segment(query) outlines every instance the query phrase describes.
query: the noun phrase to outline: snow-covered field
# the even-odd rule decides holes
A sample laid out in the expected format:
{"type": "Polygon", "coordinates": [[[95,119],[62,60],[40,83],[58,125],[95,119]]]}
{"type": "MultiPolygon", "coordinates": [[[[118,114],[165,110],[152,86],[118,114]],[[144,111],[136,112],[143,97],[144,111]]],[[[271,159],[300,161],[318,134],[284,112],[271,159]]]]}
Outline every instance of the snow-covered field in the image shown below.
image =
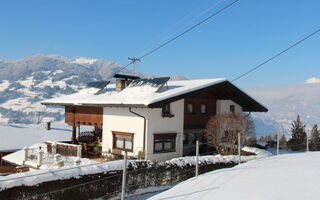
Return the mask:
{"type": "Polygon", "coordinates": [[[22,149],[23,147],[30,146],[37,143],[42,143],[46,141],[70,141],[72,134],[71,127],[67,126],[66,124],[61,122],[62,123],[53,123],[51,131],[46,130],[44,124],[33,124],[29,125],[19,124],[0,125],[0,151],[4,151],[22,149]]]}
{"type": "Polygon", "coordinates": [[[320,199],[319,187],[320,171],[320,152],[307,152],[309,153],[287,154],[260,159],[245,163],[232,168],[218,170],[201,175],[197,178],[192,178],[177,185],[166,191],[151,197],[147,199],[154,200],[181,199],[195,200],[206,199],[220,199],[225,200],[229,199],[246,200],[282,200],[286,199],[295,200],[315,200],[320,199]]]}

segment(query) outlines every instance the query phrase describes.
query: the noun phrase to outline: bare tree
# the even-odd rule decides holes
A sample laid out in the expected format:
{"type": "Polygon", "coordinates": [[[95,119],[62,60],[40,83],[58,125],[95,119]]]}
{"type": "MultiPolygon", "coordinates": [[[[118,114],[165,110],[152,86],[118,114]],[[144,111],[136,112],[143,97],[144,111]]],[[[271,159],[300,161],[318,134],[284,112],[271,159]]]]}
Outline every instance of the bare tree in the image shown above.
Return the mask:
{"type": "Polygon", "coordinates": [[[238,132],[241,136],[241,141],[243,141],[250,138],[255,137],[254,126],[253,122],[249,114],[237,113],[230,113],[224,114],[216,115],[210,118],[207,123],[206,128],[206,134],[205,134],[207,141],[217,149],[219,153],[224,154],[233,154],[237,152],[237,142],[238,132]]]}

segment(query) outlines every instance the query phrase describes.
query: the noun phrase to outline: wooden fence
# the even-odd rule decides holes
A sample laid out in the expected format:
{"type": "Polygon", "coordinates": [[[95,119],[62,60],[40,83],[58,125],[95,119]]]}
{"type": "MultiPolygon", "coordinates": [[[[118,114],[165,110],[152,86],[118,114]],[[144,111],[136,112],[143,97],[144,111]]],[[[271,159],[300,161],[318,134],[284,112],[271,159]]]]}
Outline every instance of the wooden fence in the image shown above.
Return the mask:
{"type": "Polygon", "coordinates": [[[48,153],[52,154],[53,145],[56,144],[56,153],[58,153],[63,156],[77,156],[77,151],[78,145],[71,144],[65,143],[59,143],[49,142],[45,142],[47,145],[47,149],[48,153]]]}

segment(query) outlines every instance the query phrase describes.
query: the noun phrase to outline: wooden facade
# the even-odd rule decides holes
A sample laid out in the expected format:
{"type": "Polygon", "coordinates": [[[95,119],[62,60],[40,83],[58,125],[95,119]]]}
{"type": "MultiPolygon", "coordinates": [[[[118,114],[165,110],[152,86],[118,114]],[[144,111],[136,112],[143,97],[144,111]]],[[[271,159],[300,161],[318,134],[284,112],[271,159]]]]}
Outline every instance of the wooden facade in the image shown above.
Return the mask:
{"type": "Polygon", "coordinates": [[[103,107],[98,107],[78,106],[66,106],[65,109],[65,121],[68,125],[73,126],[78,126],[82,125],[95,126],[99,128],[102,128],[103,120],[103,107]]]}
{"type": "Polygon", "coordinates": [[[210,117],[215,115],[216,113],[216,104],[217,100],[214,94],[209,92],[203,92],[193,97],[186,97],[184,103],[184,129],[204,129],[208,120],[210,119],[210,117]],[[188,104],[192,104],[193,106],[193,111],[192,113],[188,113],[188,104]],[[201,104],[205,104],[205,112],[201,114],[201,104]]]}
{"type": "Polygon", "coordinates": [[[93,126],[97,128],[95,129],[101,129],[102,131],[103,119],[103,107],[99,107],[79,106],[66,106],[65,109],[65,122],[69,125],[73,127],[72,132],[72,144],[76,143],[76,127],[80,127],[80,125],[84,125],[93,126]]]}
{"type": "Polygon", "coordinates": [[[215,98],[217,100],[227,100],[229,99],[241,106],[244,112],[266,112],[269,110],[260,104],[245,93],[228,81],[225,81],[220,83],[213,85],[197,90],[186,93],[162,100],[148,105],[148,107],[153,108],[160,108],[164,105],[181,99],[193,98],[194,97],[207,96],[210,100],[210,96],[215,98]]]}

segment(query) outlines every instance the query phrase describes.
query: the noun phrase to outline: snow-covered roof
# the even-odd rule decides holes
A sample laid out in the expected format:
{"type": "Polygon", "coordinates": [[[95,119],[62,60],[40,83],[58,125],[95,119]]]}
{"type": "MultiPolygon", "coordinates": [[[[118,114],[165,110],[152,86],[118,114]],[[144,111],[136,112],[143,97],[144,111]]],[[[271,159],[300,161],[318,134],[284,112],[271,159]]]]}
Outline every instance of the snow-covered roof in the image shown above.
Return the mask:
{"type": "Polygon", "coordinates": [[[166,85],[161,88],[158,92],[156,92],[157,88],[147,85],[140,86],[130,87],[130,85],[120,92],[115,92],[115,85],[111,84],[107,86],[107,92],[99,95],[94,95],[95,91],[92,91],[95,89],[88,88],[83,90],[78,93],[73,94],[43,101],[42,104],[49,105],[85,105],[89,104],[94,105],[136,105],[147,106],[153,103],[157,102],[180,95],[204,88],[210,86],[226,81],[226,79],[222,78],[215,79],[188,80],[178,81],[168,81],[166,85]]]}
{"type": "Polygon", "coordinates": [[[43,101],[42,104],[47,105],[65,105],[88,106],[103,106],[152,107],[161,107],[164,102],[168,103],[185,98],[185,96],[203,89],[216,87],[214,91],[217,95],[216,97],[222,99],[231,99],[243,107],[243,111],[254,112],[265,112],[269,110],[247,94],[228,81],[224,78],[217,78],[215,79],[183,80],[177,81],[169,81],[160,88],[154,86],[149,84],[132,84],[132,83],[120,92],[116,92],[114,83],[107,86],[106,92],[98,95],[95,94],[96,92],[94,88],[87,88],[77,93],[43,101]]]}

